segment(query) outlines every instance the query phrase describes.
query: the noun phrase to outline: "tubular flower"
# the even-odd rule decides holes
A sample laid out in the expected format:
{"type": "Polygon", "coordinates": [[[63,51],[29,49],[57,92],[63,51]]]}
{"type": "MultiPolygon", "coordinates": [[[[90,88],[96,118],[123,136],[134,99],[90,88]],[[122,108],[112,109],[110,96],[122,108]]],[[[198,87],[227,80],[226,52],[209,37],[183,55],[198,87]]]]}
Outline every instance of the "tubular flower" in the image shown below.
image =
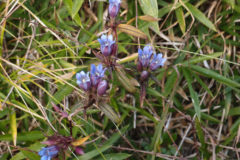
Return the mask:
{"type": "Polygon", "coordinates": [[[100,97],[101,96],[106,93],[106,92],[108,85],[107,81],[105,80],[103,80],[98,84],[97,89],[97,93],[100,97]]]}
{"type": "Polygon", "coordinates": [[[150,64],[150,69],[153,71],[160,67],[160,66],[164,66],[164,64],[166,60],[166,58],[163,58],[161,53],[157,54],[154,53],[153,58],[150,64]]]}
{"type": "Polygon", "coordinates": [[[117,15],[119,11],[120,7],[121,0],[109,0],[109,6],[108,11],[109,9],[109,15],[111,18],[115,18],[117,15]]]}
{"type": "Polygon", "coordinates": [[[94,86],[98,85],[98,84],[104,76],[104,74],[106,70],[106,67],[104,70],[102,64],[99,64],[97,67],[93,64],[91,64],[90,78],[91,80],[92,85],[94,86]]]}
{"type": "Polygon", "coordinates": [[[41,160],[51,160],[51,158],[55,157],[55,155],[56,157],[59,151],[57,147],[55,146],[48,146],[50,147],[45,147],[41,149],[38,153],[41,157],[41,160]]]}
{"type": "Polygon", "coordinates": [[[149,45],[148,45],[144,47],[143,50],[139,48],[138,51],[139,67],[142,68],[147,68],[149,65],[151,59],[152,53],[153,55],[153,50],[151,46],[149,45]]]}
{"type": "Polygon", "coordinates": [[[85,73],[86,72],[82,71],[81,72],[76,74],[77,83],[81,89],[86,90],[84,91],[88,91],[90,89],[91,85],[91,81],[89,76],[89,72],[85,73]]]}
{"type": "Polygon", "coordinates": [[[101,38],[98,39],[99,42],[101,47],[100,46],[101,51],[104,56],[110,56],[112,52],[113,47],[115,43],[114,39],[113,41],[113,36],[111,35],[108,36],[103,34],[101,37],[101,38]]]}

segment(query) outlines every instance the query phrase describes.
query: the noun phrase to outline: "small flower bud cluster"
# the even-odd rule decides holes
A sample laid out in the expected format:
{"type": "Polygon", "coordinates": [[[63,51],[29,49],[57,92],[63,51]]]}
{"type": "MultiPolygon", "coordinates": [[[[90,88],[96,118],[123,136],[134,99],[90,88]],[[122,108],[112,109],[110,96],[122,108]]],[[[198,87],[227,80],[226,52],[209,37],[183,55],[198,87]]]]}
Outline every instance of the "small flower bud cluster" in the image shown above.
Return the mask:
{"type": "Polygon", "coordinates": [[[91,64],[91,68],[90,72],[84,73],[86,72],[82,71],[81,72],[76,74],[77,83],[81,89],[83,89],[85,91],[96,90],[97,88],[97,93],[100,97],[101,96],[106,92],[108,84],[106,80],[103,79],[106,68],[104,69],[101,63],[97,67],[93,64],[91,64]]]}
{"type": "Polygon", "coordinates": [[[153,51],[153,49],[150,45],[146,45],[143,49],[143,50],[139,48],[138,51],[138,63],[137,67],[138,69],[141,73],[141,80],[143,81],[147,79],[149,75],[149,74],[148,70],[153,71],[157,69],[161,66],[164,66],[164,64],[166,60],[166,58],[163,58],[161,53],[157,54],[153,51]]]}
{"type": "Polygon", "coordinates": [[[115,18],[117,15],[119,11],[120,7],[121,0],[109,0],[109,5],[108,12],[109,10],[109,15],[111,18],[115,18]]]}

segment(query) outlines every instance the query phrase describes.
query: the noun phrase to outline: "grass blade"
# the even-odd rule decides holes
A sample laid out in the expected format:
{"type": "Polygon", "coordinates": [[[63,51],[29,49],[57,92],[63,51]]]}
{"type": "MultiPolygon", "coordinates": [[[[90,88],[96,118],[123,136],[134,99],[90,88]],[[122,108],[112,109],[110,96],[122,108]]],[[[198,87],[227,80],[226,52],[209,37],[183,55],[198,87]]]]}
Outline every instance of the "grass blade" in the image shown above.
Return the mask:
{"type": "Polygon", "coordinates": [[[193,70],[203,75],[214,79],[220,82],[221,83],[226,85],[232,88],[239,88],[236,90],[240,89],[240,83],[237,82],[231,79],[225,77],[216,72],[209,69],[203,68],[199,66],[195,65],[190,65],[189,68],[190,66],[191,70],[193,70]]]}
{"type": "Polygon", "coordinates": [[[197,93],[194,90],[192,86],[193,81],[190,73],[188,69],[184,68],[183,71],[184,77],[186,78],[188,86],[190,93],[190,94],[193,104],[195,111],[199,120],[201,119],[201,110],[197,93]]]}
{"type": "Polygon", "coordinates": [[[201,11],[197,8],[191,4],[189,3],[184,4],[186,5],[195,18],[199,20],[199,21],[210,29],[216,32],[217,31],[214,25],[201,11]]]}
{"type": "Polygon", "coordinates": [[[186,29],[186,25],[184,15],[184,11],[183,13],[182,7],[180,7],[176,9],[175,12],[178,22],[180,26],[180,28],[183,34],[184,34],[186,29]]]}

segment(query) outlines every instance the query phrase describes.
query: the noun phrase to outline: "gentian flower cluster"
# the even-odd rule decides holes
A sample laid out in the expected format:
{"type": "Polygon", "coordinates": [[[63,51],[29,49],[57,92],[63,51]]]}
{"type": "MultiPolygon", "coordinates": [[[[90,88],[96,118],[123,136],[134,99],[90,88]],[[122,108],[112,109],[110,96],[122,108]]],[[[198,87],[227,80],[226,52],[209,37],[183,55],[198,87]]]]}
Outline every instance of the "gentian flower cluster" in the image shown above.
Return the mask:
{"type": "Polygon", "coordinates": [[[97,94],[100,96],[102,96],[106,92],[108,84],[106,80],[103,79],[106,68],[103,68],[102,64],[99,64],[97,67],[93,64],[91,64],[91,69],[89,74],[89,72],[85,73],[86,72],[82,71],[81,72],[76,74],[77,83],[81,89],[85,90],[83,91],[97,90],[97,94]]]}
{"type": "Polygon", "coordinates": [[[140,84],[141,82],[140,89],[140,107],[144,106],[143,105],[144,100],[146,96],[146,89],[148,81],[149,76],[151,72],[157,69],[161,66],[164,66],[164,64],[166,60],[166,58],[163,58],[161,53],[157,54],[153,51],[153,49],[150,45],[146,45],[143,49],[143,50],[139,48],[138,51],[138,61],[137,68],[140,73],[141,71],[140,80],[140,84]]]}
{"type": "Polygon", "coordinates": [[[143,50],[139,48],[138,51],[138,69],[141,71],[148,68],[152,71],[153,71],[157,69],[161,66],[164,66],[164,64],[166,60],[166,58],[163,58],[161,53],[158,54],[154,53],[154,52],[151,46],[149,45],[148,45],[144,47],[143,50]]]}
{"type": "Polygon", "coordinates": [[[41,157],[41,160],[52,160],[50,159],[56,157],[59,151],[58,147],[54,146],[48,146],[50,147],[45,147],[41,149],[38,153],[41,157]]]}
{"type": "Polygon", "coordinates": [[[138,51],[138,63],[137,67],[138,69],[141,73],[141,80],[145,80],[149,75],[149,70],[152,71],[156,70],[157,69],[161,66],[164,66],[164,64],[166,60],[166,58],[163,58],[161,53],[158,54],[154,53],[153,49],[150,45],[146,45],[143,49],[143,50],[139,48],[138,51]]]}
{"type": "Polygon", "coordinates": [[[109,9],[109,15],[111,18],[115,18],[117,15],[119,11],[120,7],[121,0],[109,0],[109,6],[108,11],[109,9]]]}
{"type": "Polygon", "coordinates": [[[49,137],[48,138],[48,139],[41,143],[48,145],[48,147],[44,147],[37,153],[41,156],[41,160],[50,160],[58,155],[60,151],[63,152],[68,150],[66,149],[70,147],[76,150],[74,151],[79,155],[80,155],[84,154],[83,149],[75,145],[73,145],[73,142],[75,142],[74,137],[73,139],[72,136],[70,136],[54,135],[49,137]]]}
{"type": "Polygon", "coordinates": [[[112,35],[108,35],[108,36],[103,34],[98,40],[100,44],[100,48],[103,55],[105,56],[109,56],[113,54],[114,54],[115,44],[115,40],[114,42],[113,37],[112,35]]]}

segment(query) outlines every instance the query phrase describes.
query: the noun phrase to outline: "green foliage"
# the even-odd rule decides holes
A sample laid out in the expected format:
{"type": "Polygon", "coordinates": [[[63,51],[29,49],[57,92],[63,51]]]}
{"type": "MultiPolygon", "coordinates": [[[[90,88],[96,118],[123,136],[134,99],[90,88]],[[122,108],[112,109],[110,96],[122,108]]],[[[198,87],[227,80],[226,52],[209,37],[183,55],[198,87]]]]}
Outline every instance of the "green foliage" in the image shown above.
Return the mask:
{"type": "Polygon", "coordinates": [[[160,0],[146,0],[122,1],[120,12],[117,18],[118,51],[117,58],[117,67],[107,72],[106,78],[110,84],[106,95],[97,98],[103,98],[105,103],[95,103],[87,107],[86,116],[83,109],[89,97],[77,86],[75,74],[82,70],[87,71],[92,63],[101,62],[95,55],[100,54],[100,46],[97,39],[101,33],[106,32],[110,33],[111,21],[106,15],[109,3],[105,1],[71,0],[17,1],[6,0],[0,2],[0,142],[0,159],[10,159],[14,160],[29,159],[40,159],[37,153],[45,145],[41,143],[51,136],[57,133],[66,136],[70,135],[70,130],[69,120],[72,120],[73,139],[79,139],[89,136],[90,138],[81,146],[86,154],[80,156],[75,153],[74,148],[66,151],[66,159],[103,160],[140,159],[154,160],[188,158],[193,155],[198,159],[238,159],[238,154],[240,131],[240,74],[239,70],[240,64],[239,48],[240,32],[239,22],[240,0],[207,1],[185,0],[174,1],[160,0]],[[151,73],[147,86],[142,108],[140,106],[140,75],[136,67],[138,57],[137,49],[149,43],[153,45],[157,53],[161,52],[168,59],[165,66],[151,73]],[[57,105],[61,110],[68,114],[68,118],[63,118],[53,109],[53,104],[57,105]]]}

